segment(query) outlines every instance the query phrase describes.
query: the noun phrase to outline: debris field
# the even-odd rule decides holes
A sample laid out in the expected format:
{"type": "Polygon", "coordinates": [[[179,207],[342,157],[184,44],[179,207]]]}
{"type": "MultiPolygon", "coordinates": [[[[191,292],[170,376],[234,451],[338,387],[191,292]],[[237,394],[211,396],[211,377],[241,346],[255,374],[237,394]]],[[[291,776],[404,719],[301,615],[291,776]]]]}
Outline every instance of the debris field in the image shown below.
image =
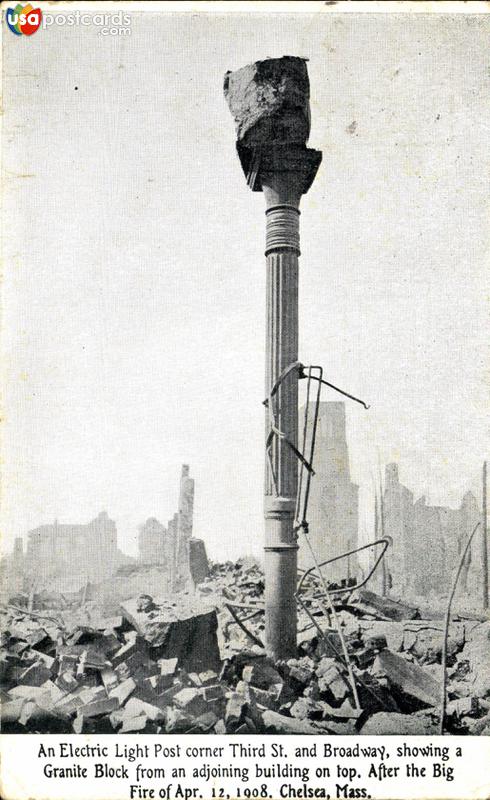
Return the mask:
{"type": "MultiPolygon", "coordinates": [[[[106,618],[94,602],[61,611],[7,605],[2,608],[2,652],[0,658],[2,732],[98,733],[367,734],[437,734],[442,702],[442,652],[444,633],[443,614],[425,612],[423,620],[419,609],[364,589],[329,593],[348,653],[348,668],[339,633],[313,582],[298,607],[298,657],[274,664],[262,648],[264,574],[251,558],[212,566],[211,574],[194,591],[159,600],[144,594],[120,604],[118,615],[106,618]]],[[[490,621],[482,615],[466,613],[452,616],[448,635],[446,733],[490,735],[490,621]]]]}

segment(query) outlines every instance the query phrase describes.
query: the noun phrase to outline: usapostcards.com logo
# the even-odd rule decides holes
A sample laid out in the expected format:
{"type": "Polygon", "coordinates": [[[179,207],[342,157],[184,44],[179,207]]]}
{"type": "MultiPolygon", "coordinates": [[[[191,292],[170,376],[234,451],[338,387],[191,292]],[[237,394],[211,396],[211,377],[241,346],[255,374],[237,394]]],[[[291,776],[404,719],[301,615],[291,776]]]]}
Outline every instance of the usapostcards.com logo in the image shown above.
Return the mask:
{"type": "Polygon", "coordinates": [[[18,3],[14,9],[9,8],[6,12],[6,18],[7,24],[11,31],[17,36],[24,35],[29,36],[35,33],[38,29],[41,23],[42,17],[42,12],[40,8],[35,9],[29,4],[24,7],[18,3]]]}
{"type": "Polygon", "coordinates": [[[14,34],[18,36],[23,34],[29,36],[36,32],[40,26],[45,29],[53,25],[69,27],[75,25],[89,26],[94,25],[100,28],[101,36],[131,35],[130,27],[131,19],[130,15],[120,11],[113,14],[93,14],[83,13],[77,10],[73,13],[61,14],[42,13],[40,8],[35,8],[30,4],[23,6],[18,4],[13,8],[7,9],[6,16],[7,25],[14,34]]]}

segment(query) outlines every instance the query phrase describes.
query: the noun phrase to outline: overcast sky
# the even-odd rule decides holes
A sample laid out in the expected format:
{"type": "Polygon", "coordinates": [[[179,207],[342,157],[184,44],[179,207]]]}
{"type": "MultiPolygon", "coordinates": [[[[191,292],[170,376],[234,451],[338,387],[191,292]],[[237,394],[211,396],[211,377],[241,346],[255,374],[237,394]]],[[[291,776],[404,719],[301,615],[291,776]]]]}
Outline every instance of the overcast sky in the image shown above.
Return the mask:
{"type": "Polygon", "coordinates": [[[372,477],[379,463],[398,460],[403,482],[433,503],[456,506],[468,487],[478,491],[482,462],[488,451],[488,287],[485,283],[485,254],[488,250],[488,17],[390,14],[210,15],[135,12],[133,5],[129,36],[102,36],[98,27],[51,27],[26,38],[4,31],[4,158],[8,225],[5,251],[4,326],[7,378],[5,439],[4,529],[7,546],[39,523],[88,521],[104,508],[117,523],[120,547],[135,554],[138,525],[152,515],[165,522],[177,508],[180,465],[188,462],[196,482],[195,535],[204,538],[212,557],[221,558],[260,550],[262,529],[264,316],[265,301],[264,198],[248,190],[235,153],[233,122],[222,95],[223,74],[255,60],[287,54],[309,58],[312,128],[309,145],[323,151],[323,162],[310,192],[302,199],[300,282],[300,360],[324,365],[327,378],[371,404],[370,410],[348,404],[348,432],[353,477],[362,487],[361,533],[368,536],[372,522],[372,477]]]}

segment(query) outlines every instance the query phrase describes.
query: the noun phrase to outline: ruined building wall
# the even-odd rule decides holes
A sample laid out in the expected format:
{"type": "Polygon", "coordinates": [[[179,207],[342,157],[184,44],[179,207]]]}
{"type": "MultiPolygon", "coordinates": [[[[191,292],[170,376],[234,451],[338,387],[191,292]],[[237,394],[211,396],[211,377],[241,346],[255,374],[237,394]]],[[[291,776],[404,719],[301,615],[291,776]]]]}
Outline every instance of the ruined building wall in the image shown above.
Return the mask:
{"type": "Polygon", "coordinates": [[[156,564],[160,565],[165,564],[165,555],[164,542],[167,532],[164,526],[156,518],[149,518],[139,529],[138,543],[139,547],[139,559],[142,564],[156,564]]]}
{"type": "Polygon", "coordinates": [[[382,514],[382,521],[381,530],[392,539],[392,544],[388,550],[385,559],[387,575],[387,588],[396,587],[402,591],[406,585],[406,574],[412,559],[411,544],[413,539],[414,523],[413,494],[399,482],[398,466],[394,464],[387,464],[385,472],[385,488],[383,502],[380,506],[380,514],[382,514]]]}
{"type": "Polygon", "coordinates": [[[78,589],[88,581],[95,582],[113,575],[117,567],[117,531],[114,521],[110,520],[106,512],[101,512],[96,519],[85,525],[55,524],[41,526],[29,532],[24,571],[27,581],[36,585],[39,589],[48,588],[60,591],[70,591],[78,589]]]}
{"type": "MultiPolygon", "coordinates": [[[[393,595],[408,592],[412,595],[427,596],[432,592],[440,596],[448,594],[460,554],[469,534],[480,517],[480,511],[475,497],[468,491],[458,509],[428,505],[424,496],[413,502],[413,493],[400,483],[397,464],[387,464],[385,474],[384,509],[384,532],[393,542],[387,553],[386,562],[391,581],[393,595]]],[[[461,590],[465,592],[478,583],[476,562],[472,564],[470,548],[460,579],[461,590]]]]}
{"type": "Polygon", "coordinates": [[[181,591],[202,580],[208,575],[209,569],[204,542],[193,538],[193,519],[195,482],[189,475],[189,465],[182,465],[179,489],[179,509],[168,522],[167,529],[154,518],[149,519],[139,530],[139,561],[143,564],[157,564],[163,566],[167,574],[168,582],[173,591],[181,591]],[[191,571],[191,559],[193,566],[191,571]]]}
{"type": "MultiPolygon", "coordinates": [[[[358,542],[358,486],[351,481],[349,457],[346,435],[346,425],[345,406],[344,402],[322,402],[320,406],[314,462],[315,474],[312,479],[308,514],[311,543],[320,562],[355,548],[358,542]]],[[[359,567],[355,556],[347,560],[336,562],[325,568],[324,573],[327,580],[337,582],[351,575],[356,575],[359,567]]],[[[308,569],[313,563],[309,551],[300,534],[299,566],[308,569]]],[[[304,408],[300,413],[300,430],[304,414],[304,408]]],[[[313,414],[313,403],[309,412],[313,414]]]]}
{"type": "Polygon", "coordinates": [[[176,557],[175,568],[175,581],[178,588],[184,588],[190,578],[189,559],[189,540],[191,539],[193,530],[193,516],[195,484],[193,479],[189,477],[189,465],[183,465],[181,474],[179,498],[179,507],[177,523],[176,557]]]}

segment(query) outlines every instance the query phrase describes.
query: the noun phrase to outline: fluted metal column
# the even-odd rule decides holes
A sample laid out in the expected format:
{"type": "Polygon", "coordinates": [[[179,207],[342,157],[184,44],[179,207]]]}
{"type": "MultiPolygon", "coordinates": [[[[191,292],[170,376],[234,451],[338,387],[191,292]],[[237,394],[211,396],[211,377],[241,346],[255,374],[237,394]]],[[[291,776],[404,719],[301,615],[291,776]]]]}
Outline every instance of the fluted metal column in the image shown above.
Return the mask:
{"type": "MultiPolygon", "coordinates": [[[[293,371],[281,384],[272,402],[276,427],[285,435],[285,439],[274,437],[271,447],[270,460],[266,457],[264,510],[265,520],[265,635],[267,651],[276,659],[290,658],[296,653],[296,609],[297,553],[298,547],[293,529],[298,467],[296,457],[286,440],[297,446],[298,408],[298,374],[293,371]]],[[[283,371],[298,359],[298,300],[299,206],[300,192],[294,191],[294,174],[283,173],[279,176],[263,176],[263,190],[266,201],[266,251],[267,267],[265,391],[266,397],[283,371]]],[[[266,413],[266,437],[269,432],[269,417],[266,413]]]]}

